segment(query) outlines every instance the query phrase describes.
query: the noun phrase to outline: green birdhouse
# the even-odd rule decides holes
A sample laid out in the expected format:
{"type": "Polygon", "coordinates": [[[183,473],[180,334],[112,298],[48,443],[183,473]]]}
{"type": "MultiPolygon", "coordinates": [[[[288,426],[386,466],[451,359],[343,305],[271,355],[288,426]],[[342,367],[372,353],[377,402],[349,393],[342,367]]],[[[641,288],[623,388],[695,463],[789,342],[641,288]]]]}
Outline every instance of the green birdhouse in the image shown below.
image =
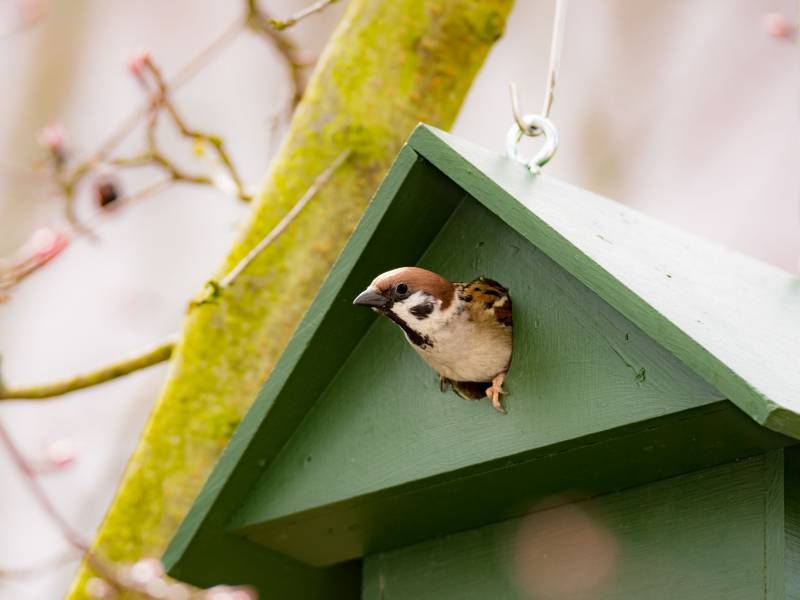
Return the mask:
{"type": "Polygon", "coordinates": [[[468,599],[800,599],[800,281],[785,272],[673,230],[626,207],[543,175],[534,176],[521,164],[421,125],[405,145],[323,287],[164,555],[172,575],[201,586],[252,583],[265,599],[461,600],[468,599]],[[488,401],[469,401],[439,390],[437,374],[414,353],[395,324],[351,303],[377,274],[406,264],[424,267],[456,282],[487,276],[508,287],[514,306],[513,359],[505,382],[507,415],[494,411],[488,401]]]}

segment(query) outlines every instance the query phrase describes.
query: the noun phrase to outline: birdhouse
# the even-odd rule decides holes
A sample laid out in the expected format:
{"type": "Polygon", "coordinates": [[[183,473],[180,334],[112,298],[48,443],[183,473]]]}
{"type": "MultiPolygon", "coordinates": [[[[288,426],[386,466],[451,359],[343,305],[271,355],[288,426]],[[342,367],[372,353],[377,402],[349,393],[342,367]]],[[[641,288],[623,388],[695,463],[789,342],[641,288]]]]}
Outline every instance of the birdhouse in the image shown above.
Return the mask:
{"type": "Polygon", "coordinates": [[[441,600],[484,599],[800,598],[800,281],[782,271],[672,229],[619,204],[543,175],[532,176],[524,165],[421,125],[405,145],[298,329],[165,553],[170,574],[198,585],[251,584],[267,599],[441,600]],[[424,267],[456,282],[487,276],[508,287],[514,306],[513,357],[506,381],[505,416],[486,401],[467,401],[439,390],[437,374],[414,353],[395,324],[351,303],[376,275],[404,264],[424,267]]]}

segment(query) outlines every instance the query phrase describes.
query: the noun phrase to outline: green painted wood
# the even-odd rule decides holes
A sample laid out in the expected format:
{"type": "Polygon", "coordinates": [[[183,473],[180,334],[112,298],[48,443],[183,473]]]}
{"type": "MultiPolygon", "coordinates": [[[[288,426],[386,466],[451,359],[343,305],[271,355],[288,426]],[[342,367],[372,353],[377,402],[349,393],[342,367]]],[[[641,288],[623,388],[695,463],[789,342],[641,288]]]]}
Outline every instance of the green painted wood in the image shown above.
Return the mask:
{"type": "Polygon", "coordinates": [[[440,394],[435,374],[419,358],[390,321],[377,318],[298,429],[252,491],[230,526],[250,538],[301,561],[325,566],[384,548],[498,520],[524,511],[540,495],[570,486],[586,495],[728,460],[789,441],[781,436],[764,436],[757,425],[751,427],[716,413],[717,425],[738,425],[730,430],[716,426],[710,418],[699,424],[663,429],[658,449],[646,434],[635,437],[627,428],[615,436],[610,430],[636,423],[639,433],[658,426],[650,420],[717,402],[722,398],[707,384],[644,333],[473,199],[463,200],[426,252],[420,264],[453,279],[471,279],[483,273],[508,285],[515,309],[514,357],[507,381],[509,416],[498,415],[488,403],[465,402],[452,394],[440,394]],[[437,503],[437,498],[457,498],[460,493],[469,503],[437,503]],[[589,437],[598,433],[614,439],[614,444],[589,437]],[[502,478],[497,471],[510,463],[515,464],[502,478]],[[565,454],[568,449],[589,448],[578,453],[565,454]]]}
{"type": "Polygon", "coordinates": [[[768,589],[767,563],[774,559],[766,540],[774,524],[766,509],[777,461],[768,456],[759,456],[580,502],[534,513],[523,519],[516,519],[386,553],[369,556],[364,562],[363,600],[522,600],[529,597],[541,600],[654,600],[658,599],[747,600],[780,598],[768,589]]]}
{"type": "Polygon", "coordinates": [[[373,275],[387,260],[399,264],[412,264],[418,260],[464,194],[452,182],[433,170],[407,146],[400,154],[344,251],[246,417],[237,429],[206,484],[165,552],[163,560],[169,571],[190,582],[205,583],[210,571],[220,576],[217,581],[255,584],[263,596],[305,598],[358,597],[352,585],[352,568],[348,565],[330,570],[315,570],[284,559],[274,569],[268,554],[247,554],[253,545],[225,534],[227,522],[250,488],[296,428],[341,365],[341,356],[336,353],[311,353],[310,347],[337,348],[347,355],[371,325],[374,318],[366,311],[353,311],[351,300],[363,287],[363,281],[373,275]],[[428,207],[429,194],[442,200],[428,207]],[[419,223],[418,214],[425,211],[426,219],[419,223]]]}
{"type": "MultiPolygon", "coordinates": [[[[341,476],[353,490],[330,509],[365,496],[391,498],[370,505],[378,545],[398,543],[403,525],[390,525],[393,507],[412,507],[419,516],[430,505],[436,521],[421,519],[408,529],[414,534],[459,528],[469,522],[469,511],[446,510],[460,503],[446,500],[479,488],[499,519],[512,510],[487,491],[497,483],[527,499],[527,489],[508,484],[521,474],[544,481],[536,495],[550,490],[579,489],[575,481],[585,474],[591,485],[587,496],[622,485],[624,476],[612,469],[600,469],[588,458],[597,447],[636,473],[628,482],[655,477],[786,444],[786,439],[744,422],[712,390],[720,389],[753,417],[778,430],[798,435],[796,407],[785,395],[796,390],[796,378],[785,368],[798,353],[789,336],[796,324],[796,288],[782,275],[701,245],[706,261],[697,261],[702,277],[693,275],[685,255],[695,259],[683,237],[665,235],[657,225],[622,207],[543,177],[531,179],[522,167],[422,128],[404,148],[252,408],[244,420],[164,556],[170,572],[196,584],[253,582],[265,597],[357,598],[358,562],[316,569],[242,538],[233,528],[253,521],[248,495],[286,446],[286,456],[313,416],[353,354],[391,331],[388,323],[375,323],[373,314],[352,309],[351,300],[376,273],[390,266],[440,260],[441,267],[467,267],[462,255],[479,257],[470,268],[478,269],[482,255],[470,243],[492,244],[500,240],[460,239],[447,219],[464,218],[475,206],[470,194],[522,237],[516,254],[506,247],[506,274],[520,252],[528,256],[532,244],[559,266],[562,300],[593,297],[592,310],[578,311],[572,318],[589,332],[605,334],[608,347],[603,357],[588,336],[570,338],[573,352],[552,342],[547,355],[533,354],[532,370],[552,367],[550,356],[565,357],[565,370],[542,371],[525,393],[521,368],[515,361],[509,381],[511,416],[489,414],[483,404],[467,404],[438,394],[421,414],[423,397],[396,392],[381,398],[396,416],[404,405],[417,416],[417,430],[401,419],[408,436],[396,455],[386,453],[384,488],[372,493],[375,469],[364,483],[356,470],[341,476]],[[587,374],[596,360],[600,395],[584,398],[583,407],[552,405],[541,391],[559,386],[549,377],[559,375],[565,391],[587,384],[562,377],[583,360],[587,374]],[[418,441],[452,461],[449,467],[431,460],[415,470],[393,471],[395,457],[417,452],[418,441]],[[433,415],[450,419],[441,444],[426,438],[433,415]],[[742,324],[730,319],[733,298],[741,298],[748,293],[742,324]],[[461,245],[437,256],[432,247],[447,233],[461,245]],[[627,398],[629,415],[617,410],[619,422],[606,421],[619,397],[627,398]],[[414,485],[412,501],[395,503],[393,492],[414,485]],[[565,418],[580,412],[576,424],[547,422],[547,415],[559,413],[565,418]],[[717,271],[704,298],[699,297],[706,271],[717,271]],[[640,406],[630,403],[634,379],[644,395],[640,406]],[[675,355],[711,384],[700,383],[670,355],[675,355]],[[567,272],[608,304],[579,289],[567,272]],[[680,280],[674,289],[656,280],[661,277],[680,280]],[[761,293],[736,288],[737,281],[744,287],[759,283],[761,293]],[[440,477],[442,488],[416,484],[440,477]],[[453,449],[463,442],[472,450],[464,456],[453,449]],[[617,381],[622,392],[614,396],[608,381],[617,381]],[[624,461],[637,446],[641,460],[624,461]],[[679,311],[680,293],[686,293],[686,311],[679,311]],[[643,443],[652,425],[654,444],[643,443]],[[703,323],[687,324],[689,311],[703,323]],[[761,330],[764,339],[753,342],[752,333],[761,330]],[[761,360],[763,375],[752,375],[761,360]],[[630,335],[624,343],[618,338],[623,330],[630,335]],[[488,418],[510,420],[503,426],[488,418]],[[559,480],[558,468],[569,474],[559,480]],[[657,344],[643,343],[649,335],[657,344]]],[[[525,335],[534,349],[545,332],[528,313],[525,335]]],[[[414,385],[428,393],[431,379],[399,353],[400,366],[418,370],[414,385]]],[[[306,508],[326,498],[310,488],[306,508]]],[[[518,283],[531,292],[529,272],[518,283]]],[[[354,419],[361,417],[349,405],[342,407],[354,419]]],[[[398,366],[386,361],[380,365],[387,373],[398,366]]],[[[308,544],[322,544],[322,538],[308,537],[308,544]]],[[[353,543],[346,536],[332,545],[353,543]]],[[[531,262],[544,270],[544,258],[531,262]]],[[[360,549],[372,547],[362,536],[360,549]]],[[[352,553],[347,547],[336,560],[352,553]]]]}
{"type": "Polygon", "coordinates": [[[785,565],[786,596],[787,600],[800,600],[800,444],[784,451],[785,521],[786,532],[785,545],[786,558],[785,565]]]}
{"type": "Polygon", "coordinates": [[[544,175],[532,178],[523,165],[432,128],[419,126],[408,143],[523,236],[717,388],[758,422],[800,439],[800,281],[796,276],[671,228],[622,205],[544,175]]]}
{"type": "Polygon", "coordinates": [[[785,520],[784,452],[772,452],[764,455],[763,483],[765,492],[764,507],[764,596],[772,600],[785,600],[786,557],[785,546],[786,531],[785,520]]]}
{"type": "MultiPolygon", "coordinates": [[[[730,402],[721,402],[552,446],[395,487],[270,519],[241,528],[236,533],[304,562],[325,565],[413,543],[523,514],[539,502],[567,502],[721,463],[740,456],[749,456],[775,446],[779,435],[761,429],[730,402]]],[[[251,495],[247,507],[252,506],[259,495],[251,495]]]]}

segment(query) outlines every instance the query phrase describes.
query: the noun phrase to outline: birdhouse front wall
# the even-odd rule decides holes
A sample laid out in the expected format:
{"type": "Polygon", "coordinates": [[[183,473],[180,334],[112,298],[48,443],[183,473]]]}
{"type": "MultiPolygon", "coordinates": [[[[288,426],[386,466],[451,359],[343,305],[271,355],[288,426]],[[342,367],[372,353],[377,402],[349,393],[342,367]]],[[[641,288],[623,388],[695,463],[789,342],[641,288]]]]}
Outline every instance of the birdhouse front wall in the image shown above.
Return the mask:
{"type": "MultiPolygon", "coordinates": [[[[467,401],[438,389],[438,377],[410,348],[399,329],[386,319],[376,319],[287,444],[262,476],[230,526],[250,539],[301,561],[317,565],[335,564],[376,550],[521,513],[549,494],[569,491],[590,496],[616,483],[608,467],[586,457],[583,470],[573,469],[575,489],[558,489],[568,482],[559,479],[548,485],[513,484],[513,492],[497,489],[498,499],[484,501],[472,492],[433,500],[448,514],[439,524],[431,523],[425,500],[409,500],[413,507],[388,510],[412,488],[430,487],[477,469],[492,469],[546,448],[661,417],[725,404],[719,394],[670,354],[472,198],[465,196],[418,263],[455,281],[486,275],[509,287],[514,306],[514,353],[507,383],[507,415],[497,414],[486,401],[467,401]],[[404,516],[396,522],[375,522],[375,511],[404,516]]],[[[667,462],[642,475],[647,479],[670,473],[667,462]]],[[[657,454],[652,436],[642,442],[638,452],[657,454]]],[[[630,470],[631,459],[622,460],[622,470],[630,470]]],[[[378,270],[398,266],[389,262],[378,270]]]]}
{"type": "MultiPolygon", "coordinates": [[[[518,534],[544,513],[577,515],[613,541],[614,570],[590,598],[800,598],[800,503],[797,452],[784,450],[798,440],[758,424],[770,410],[740,377],[685,331],[704,336],[706,324],[681,330],[667,315],[674,281],[685,283],[686,271],[648,264],[647,224],[617,205],[545,178],[531,178],[525,167],[422,127],[401,152],[334,268],[163,557],[172,575],[203,586],[224,583],[253,584],[265,597],[311,599],[520,598],[527,588],[511,575],[518,534]],[[439,390],[437,375],[420,359],[394,324],[351,302],[378,273],[403,265],[420,265],[456,282],[486,276],[506,286],[513,301],[513,356],[505,387],[506,416],[493,410],[487,400],[469,401],[439,390]],[[762,585],[761,595],[672,595],[672,588],[723,590],[724,572],[747,593],[762,585]],[[632,238],[647,260],[639,261],[627,243],[632,238]]],[[[711,321],[710,309],[689,321],[711,321]]],[[[534,572],[548,563],[531,559],[534,572]]],[[[530,597],[568,598],[543,592],[530,597]]],[[[688,253],[682,241],[675,251],[688,253]]]]}
{"type": "Polygon", "coordinates": [[[364,562],[362,599],[469,600],[580,600],[627,600],[656,599],[711,600],[795,599],[800,597],[800,537],[800,523],[783,522],[800,519],[800,498],[796,498],[795,458],[778,451],[605,495],[585,501],[546,508],[519,518],[368,557],[364,562]],[[785,535],[789,549],[782,548],[785,535]]]}

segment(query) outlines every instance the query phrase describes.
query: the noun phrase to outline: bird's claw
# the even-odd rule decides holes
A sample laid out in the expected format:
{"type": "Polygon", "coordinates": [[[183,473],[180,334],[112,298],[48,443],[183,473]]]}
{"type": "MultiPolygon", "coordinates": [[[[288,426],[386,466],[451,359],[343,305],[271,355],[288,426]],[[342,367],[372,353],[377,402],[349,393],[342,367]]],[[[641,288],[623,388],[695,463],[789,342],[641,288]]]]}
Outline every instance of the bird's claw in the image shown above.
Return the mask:
{"type": "Polygon", "coordinates": [[[501,395],[505,393],[502,387],[505,375],[505,373],[501,373],[492,380],[492,384],[486,391],[486,396],[491,399],[492,406],[499,412],[503,414],[508,414],[502,403],[501,399],[501,395]]]}
{"type": "Polygon", "coordinates": [[[440,375],[439,382],[439,388],[440,392],[444,393],[447,389],[448,384],[451,384],[450,380],[444,376],[440,375]]]}

